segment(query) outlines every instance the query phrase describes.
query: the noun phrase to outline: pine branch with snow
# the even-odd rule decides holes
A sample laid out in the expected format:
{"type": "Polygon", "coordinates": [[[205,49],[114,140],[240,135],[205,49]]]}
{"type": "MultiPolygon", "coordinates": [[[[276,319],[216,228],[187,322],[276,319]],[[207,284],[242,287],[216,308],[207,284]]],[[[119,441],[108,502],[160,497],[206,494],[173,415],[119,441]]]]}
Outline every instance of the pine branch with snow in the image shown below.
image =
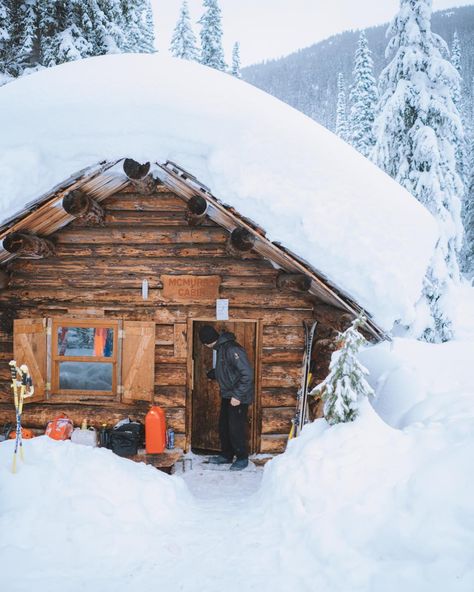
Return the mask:
{"type": "Polygon", "coordinates": [[[400,9],[386,33],[390,38],[386,57],[393,56],[387,67],[382,71],[379,82],[380,97],[375,127],[376,143],[371,155],[372,160],[416,197],[437,219],[439,227],[439,238],[433,260],[425,281],[424,297],[431,312],[431,319],[421,331],[420,336],[429,341],[445,341],[451,338],[450,320],[444,310],[443,299],[450,286],[460,280],[458,256],[462,244],[463,232],[460,213],[463,194],[463,183],[457,171],[456,156],[459,146],[465,140],[460,114],[453,100],[460,83],[459,75],[454,67],[443,56],[448,53],[445,42],[431,31],[432,0],[401,0],[400,9]]]}
{"type": "Polygon", "coordinates": [[[337,342],[338,349],[332,354],[328,377],[311,391],[311,395],[321,396],[324,403],[324,416],[330,425],[352,421],[356,419],[361,401],[374,395],[374,391],[367,381],[368,371],[357,359],[357,354],[362,345],[367,342],[358,329],[366,320],[361,314],[351,325],[348,329],[339,335],[337,342]]]}
{"type": "Polygon", "coordinates": [[[232,63],[231,74],[237,78],[242,79],[241,71],[240,50],[240,46],[239,42],[236,42],[233,47],[232,58],[232,63]]]}
{"type": "Polygon", "coordinates": [[[180,14],[174,30],[171,42],[170,49],[171,54],[175,57],[188,60],[199,61],[199,50],[197,46],[197,40],[192,27],[187,0],[184,0],[180,10],[180,14]]]}
{"type": "Polygon", "coordinates": [[[201,40],[201,63],[221,71],[226,71],[227,67],[224,57],[224,52],[222,44],[222,36],[223,38],[221,11],[219,6],[217,0],[204,0],[203,5],[206,10],[198,22],[201,26],[200,36],[201,40]]]}
{"type": "Polygon", "coordinates": [[[355,56],[353,74],[353,83],[350,95],[350,117],[349,128],[350,142],[360,153],[367,157],[375,144],[375,140],[373,132],[373,128],[375,116],[375,112],[378,96],[376,81],[373,75],[373,62],[366,35],[364,31],[362,31],[359,38],[357,50],[355,56]]]}
{"type": "Polygon", "coordinates": [[[338,73],[338,93],[336,111],[336,129],[335,131],[338,136],[345,141],[348,141],[349,135],[347,124],[347,102],[345,88],[344,78],[342,73],[338,73]]]}

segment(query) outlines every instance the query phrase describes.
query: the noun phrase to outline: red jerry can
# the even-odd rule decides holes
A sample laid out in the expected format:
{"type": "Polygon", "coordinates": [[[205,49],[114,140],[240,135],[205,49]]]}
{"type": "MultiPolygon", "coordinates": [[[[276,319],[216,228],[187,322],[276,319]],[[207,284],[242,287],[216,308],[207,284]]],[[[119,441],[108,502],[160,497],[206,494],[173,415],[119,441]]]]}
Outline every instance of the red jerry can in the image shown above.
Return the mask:
{"type": "Polygon", "coordinates": [[[145,430],[146,452],[148,454],[158,454],[163,453],[166,443],[166,423],[164,411],[159,407],[153,406],[147,414],[145,418],[145,430]]]}

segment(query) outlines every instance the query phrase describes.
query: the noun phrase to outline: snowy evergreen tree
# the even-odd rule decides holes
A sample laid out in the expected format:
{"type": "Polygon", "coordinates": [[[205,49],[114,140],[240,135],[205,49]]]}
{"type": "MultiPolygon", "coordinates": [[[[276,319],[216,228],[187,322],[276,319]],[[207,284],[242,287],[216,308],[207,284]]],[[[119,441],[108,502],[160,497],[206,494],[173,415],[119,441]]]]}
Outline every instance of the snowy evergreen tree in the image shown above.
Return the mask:
{"type": "Polygon", "coordinates": [[[0,4],[0,54],[7,73],[14,76],[21,75],[25,69],[41,66],[52,66],[65,62],[95,55],[125,51],[153,51],[153,23],[150,0],[6,0],[0,4]],[[7,27],[3,26],[3,13],[8,14],[7,27]]]}
{"type": "Polygon", "coordinates": [[[357,50],[355,56],[353,74],[353,84],[350,96],[350,141],[353,146],[366,157],[369,155],[375,143],[375,139],[373,133],[373,128],[375,116],[375,111],[378,98],[377,87],[375,79],[373,75],[373,62],[368,44],[367,38],[364,31],[362,31],[359,38],[357,50]]]}
{"type": "Polygon", "coordinates": [[[324,416],[330,425],[352,421],[358,416],[359,405],[364,398],[373,396],[374,392],[366,380],[366,376],[370,373],[357,359],[357,354],[360,348],[366,341],[357,329],[365,320],[363,316],[359,316],[348,329],[339,335],[337,342],[338,349],[332,354],[328,377],[311,391],[311,395],[321,396],[324,403],[324,416]]]}
{"type": "Polygon", "coordinates": [[[221,11],[217,0],[204,0],[203,5],[206,10],[199,21],[201,28],[200,34],[201,42],[201,63],[221,71],[226,71],[227,69],[224,57],[224,52],[222,44],[223,30],[222,32],[221,11]]]}
{"type": "Polygon", "coordinates": [[[471,140],[470,152],[471,156],[470,165],[470,180],[464,201],[462,213],[465,232],[464,243],[462,254],[462,269],[465,275],[470,281],[474,281],[474,140],[471,140]]]}
{"type": "Polygon", "coordinates": [[[4,74],[7,70],[8,50],[8,43],[10,35],[9,32],[10,20],[10,16],[9,3],[5,0],[0,0],[0,74],[4,74]]]}
{"type": "MultiPolygon", "coordinates": [[[[460,80],[460,84],[454,89],[453,96],[454,103],[460,115],[464,130],[466,122],[466,115],[463,97],[463,85],[461,48],[457,31],[454,31],[451,53],[451,62],[458,72],[460,80]]],[[[459,138],[456,148],[456,160],[458,172],[464,185],[464,193],[466,193],[469,185],[469,167],[468,148],[465,138],[459,138]]]]}
{"type": "Polygon", "coordinates": [[[143,33],[143,40],[141,46],[141,50],[145,53],[153,53],[156,51],[155,46],[155,36],[154,25],[153,12],[151,2],[151,0],[145,0],[145,5],[144,10],[142,15],[142,19],[144,24],[143,33]]]}
{"type": "Polygon", "coordinates": [[[345,141],[349,141],[348,140],[349,135],[347,125],[347,103],[344,80],[343,74],[339,72],[338,79],[338,92],[336,114],[336,133],[339,137],[345,141]]]}
{"type": "Polygon", "coordinates": [[[180,14],[173,33],[170,49],[171,54],[175,57],[188,60],[199,61],[199,51],[197,45],[197,41],[192,27],[187,0],[184,0],[180,10],[180,14]]]}
{"type": "Polygon", "coordinates": [[[240,51],[240,45],[237,41],[233,46],[232,59],[232,63],[231,74],[236,77],[240,79],[242,78],[241,72],[240,51]]]}
{"type": "Polygon", "coordinates": [[[445,42],[431,31],[431,0],[401,0],[400,10],[388,29],[389,42],[386,57],[393,55],[391,62],[382,72],[380,78],[380,98],[375,127],[376,144],[371,156],[375,163],[388,173],[425,205],[438,221],[440,235],[424,287],[424,294],[432,319],[423,330],[422,337],[430,341],[444,341],[451,337],[450,321],[444,311],[443,297],[451,282],[459,280],[458,254],[461,247],[463,232],[460,214],[463,184],[456,170],[456,150],[463,137],[462,121],[452,99],[459,85],[459,75],[442,54],[447,51],[445,42]]]}
{"type": "MultiPolygon", "coordinates": [[[[458,72],[462,80],[461,50],[460,45],[459,38],[456,30],[453,35],[453,38],[451,50],[451,62],[458,72]]],[[[453,99],[456,106],[461,111],[461,92],[462,82],[459,86],[454,89],[453,99]]]]}
{"type": "Polygon", "coordinates": [[[17,76],[26,68],[34,66],[38,62],[39,56],[39,41],[37,37],[37,0],[10,0],[9,4],[10,20],[8,30],[8,40],[5,50],[8,55],[7,66],[7,70],[10,75],[17,76]]]}

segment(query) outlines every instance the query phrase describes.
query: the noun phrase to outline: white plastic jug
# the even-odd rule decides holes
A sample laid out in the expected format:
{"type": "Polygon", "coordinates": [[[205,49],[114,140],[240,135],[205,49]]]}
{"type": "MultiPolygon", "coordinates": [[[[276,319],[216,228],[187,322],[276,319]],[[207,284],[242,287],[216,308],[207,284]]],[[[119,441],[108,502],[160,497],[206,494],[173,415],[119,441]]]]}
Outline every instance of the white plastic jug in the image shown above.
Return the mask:
{"type": "Polygon", "coordinates": [[[75,428],[71,436],[71,441],[77,444],[80,444],[95,447],[97,446],[97,434],[95,429],[91,427],[87,429],[75,428]]]}

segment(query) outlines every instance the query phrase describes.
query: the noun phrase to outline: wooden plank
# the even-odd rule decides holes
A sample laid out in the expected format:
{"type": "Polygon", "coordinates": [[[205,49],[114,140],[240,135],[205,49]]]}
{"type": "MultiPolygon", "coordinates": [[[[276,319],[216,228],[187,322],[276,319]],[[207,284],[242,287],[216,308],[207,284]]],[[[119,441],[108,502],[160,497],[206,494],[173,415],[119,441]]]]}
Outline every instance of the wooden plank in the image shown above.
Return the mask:
{"type": "Polygon", "coordinates": [[[174,345],[174,324],[155,324],[155,345],[174,345]]]}
{"type": "MultiPolygon", "coordinates": [[[[25,403],[37,402],[46,399],[46,393],[47,348],[46,327],[45,319],[18,319],[14,321],[14,339],[13,344],[14,354],[14,358],[18,366],[25,364],[28,366],[34,385],[34,396],[28,399],[25,399],[25,403]]],[[[10,373],[7,365],[8,373],[10,373]]]]}
{"type": "Polygon", "coordinates": [[[161,363],[156,366],[155,377],[155,387],[168,386],[186,386],[186,366],[184,363],[180,364],[165,364],[161,363]]]}
{"type": "Polygon", "coordinates": [[[175,323],[174,326],[174,357],[177,359],[182,359],[185,363],[187,356],[187,349],[188,345],[187,338],[187,323],[175,323]]]}
{"type": "MultiPolygon", "coordinates": [[[[83,306],[90,303],[98,305],[134,305],[151,306],[162,305],[167,303],[159,289],[149,289],[148,299],[144,302],[140,288],[131,289],[122,288],[111,291],[107,289],[65,288],[58,289],[46,288],[40,291],[34,288],[24,287],[0,292],[0,302],[13,304],[17,306],[19,302],[27,300],[29,305],[41,305],[52,304],[64,306],[71,304],[83,306]]],[[[289,309],[300,306],[304,307],[308,305],[307,301],[294,298],[290,300],[280,294],[243,290],[230,290],[222,287],[220,297],[229,299],[230,307],[269,308],[280,308],[285,305],[289,309]]],[[[194,304],[191,298],[189,303],[194,304]]]]}
{"type": "MultiPolygon", "coordinates": [[[[126,405],[118,403],[106,405],[67,403],[54,404],[49,403],[34,403],[24,408],[22,419],[22,426],[44,430],[48,422],[63,411],[73,422],[75,426],[80,426],[83,420],[87,419],[88,425],[100,429],[104,423],[111,427],[124,418],[128,417],[143,422],[150,407],[149,405],[126,405]]],[[[165,412],[168,427],[172,427],[177,433],[185,434],[185,408],[167,408],[165,412]]],[[[15,412],[12,405],[0,403],[0,425],[15,420],[15,412]]]]}
{"type": "Polygon", "coordinates": [[[207,276],[192,274],[186,275],[162,275],[161,278],[163,285],[162,295],[165,300],[171,302],[193,302],[214,301],[219,295],[219,289],[222,278],[218,275],[213,275],[207,276]]]}
{"type": "Polygon", "coordinates": [[[282,453],[285,451],[287,443],[287,435],[262,435],[260,442],[260,451],[262,454],[267,453],[271,454],[274,453],[282,453]]]}
{"type": "Polygon", "coordinates": [[[285,348],[264,347],[262,351],[262,360],[264,363],[271,364],[275,363],[276,364],[281,362],[286,363],[290,363],[301,364],[302,360],[303,352],[303,347],[293,349],[285,348]]]}
{"type": "Polygon", "coordinates": [[[261,406],[265,408],[274,407],[290,407],[295,411],[297,400],[297,388],[286,388],[274,387],[272,388],[264,388],[262,391],[261,402],[261,406]]]}
{"type": "Polygon", "coordinates": [[[304,346],[304,328],[300,325],[289,326],[275,325],[265,325],[263,331],[263,347],[295,347],[299,348],[304,346]]]}
{"type": "Polygon", "coordinates": [[[182,386],[159,386],[155,387],[155,391],[153,403],[164,408],[177,407],[185,407],[186,403],[186,389],[184,385],[182,386]]]}
{"type": "Polygon", "coordinates": [[[275,388],[279,387],[284,388],[298,388],[301,373],[300,366],[293,364],[263,364],[262,379],[262,388],[275,388]]]}
{"type": "MultiPolygon", "coordinates": [[[[100,257],[153,259],[175,257],[191,257],[195,258],[202,257],[219,257],[228,258],[228,251],[223,243],[201,243],[198,245],[186,243],[182,244],[141,244],[137,245],[133,244],[77,244],[73,243],[57,245],[56,250],[56,256],[60,259],[64,257],[82,257],[86,258],[91,257],[95,259],[100,257]]],[[[260,259],[258,255],[254,255],[254,259],[260,259]]]]}
{"type": "Polygon", "coordinates": [[[291,420],[293,419],[295,411],[294,408],[285,408],[276,407],[274,408],[262,408],[262,434],[277,434],[286,435],[289,433],[291,426],[291,420]]]}
{"type": "Polygon", "coordinates": [[[134,401],[138,400],[147,401],[152,401],[154,393],[154,377],[155,323],[148,321],[124,321],[124,328],[125,335],[122,346],[122,376],[123,392],[122,399],[125,401],[134,401]]]}
{"type": "MultiPolygon", "coordinates": [[[[106,227],[111,227],[128,225],[132,226],[136,225],[145,226],[186,226],[187,222],[185,216],[185,210],[180,211],[159,211],[149,212],[111,211],[106,211],[105,216],[105,221],[106,227]]],[[[210,222],[207,226],[217,227],[214,223],[210,222]]]]}
{"type": "Polygon", "coordinates": [[[135,244],[166,243],[211,243],[226,242],[228,235],[226,231],[220,228],[201,227],[195,228],[181,228],[160,226],[141,228],[131,228],[127,226],[110,228],[66,228],[54,235],[57,244],[85,244],[90,243],[95,244],[122,243],[135,244]]]}
{"type": "MultiPolygon", "coordinates": [[[[250,263],[245,261],[237,261],[230,258],[222,258],[204,257],[188,258],[167,257],[140,261],[135,258],[113,257],[91,258],[70,257],[66,258],[53,258],[42,260],[15,260],[10,263],[9,268],[12,273],[23,274],[45,277],[52,276],[58,277],[70,274],[77,276],[88,274],[98,277],[102,274],[106,274],[110,277],[119,277],[125,274],[144,275],[142,276],[167,274],[174,275],[208,275],[251,276],[257,274],[273,277],[275,272],[265,261],[254,261],[250,263]]],[[[279,295],[284,302],[291,302],[292,295],[281,295],[276,289],[274,293],[279,295]]],[[[301,302],[301,298],[296,301],[301,302]]]]}
{"type": "Polygon", "coordinates": [[[156,193],[149,195],[145,195],[137,193],[117,193],[112,196],[107,198],[102,202],[102,206],[107,210],[142,211],[184,211],[186,206],[184,201],[168,190],[165,192],[156,193]]]}

